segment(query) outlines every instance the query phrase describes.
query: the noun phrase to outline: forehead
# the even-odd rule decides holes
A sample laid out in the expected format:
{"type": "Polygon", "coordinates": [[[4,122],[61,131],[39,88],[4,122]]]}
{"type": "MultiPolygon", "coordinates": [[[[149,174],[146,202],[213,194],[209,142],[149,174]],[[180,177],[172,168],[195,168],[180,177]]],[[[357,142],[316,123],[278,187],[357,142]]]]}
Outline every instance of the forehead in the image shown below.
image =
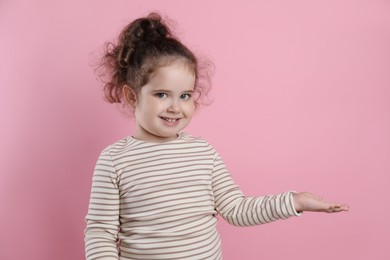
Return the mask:
{"type": "Polygon", "coordinates": [[[142,88],[153,89],[157,89],[178,90],[182,91],[189,90],[193,90],[195,85],[195,77],[193,69],[189,65],[182,62],[175,62],[165,66],[159,67],[151,74],[148,83],[142,88]]]}

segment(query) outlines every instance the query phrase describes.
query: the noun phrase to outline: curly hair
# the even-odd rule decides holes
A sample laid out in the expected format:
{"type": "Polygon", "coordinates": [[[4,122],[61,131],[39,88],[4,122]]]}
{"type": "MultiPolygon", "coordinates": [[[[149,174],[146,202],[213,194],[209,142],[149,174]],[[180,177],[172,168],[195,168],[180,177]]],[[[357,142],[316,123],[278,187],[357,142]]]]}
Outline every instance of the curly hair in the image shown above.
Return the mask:
{"type": "Polygon", "coordinates": [[[105,44],[105,52],[97,69],[102,69],[100,75],[105,84],[104,89],[105,99],[111,103],[118,103],[127,104],[126,93],[125,95],[123,89],[129,86],[137,96],[142,86],[148,83],[151,74],[160,67],[165,66],[180,59],[192,70],[195,76],[195,86],[194,90],[198,94],[194,104],[198,105],[200,100],[207,94],[210,88],[210,63],[204,60],[201,67],[197,58],[194,53],[173,36],[170,29],[162,19],[160,15],[156,13],[151,13],[146,17],[137,19],[127,25],[120,33],[116,43],[109,42],[105,44]]]}

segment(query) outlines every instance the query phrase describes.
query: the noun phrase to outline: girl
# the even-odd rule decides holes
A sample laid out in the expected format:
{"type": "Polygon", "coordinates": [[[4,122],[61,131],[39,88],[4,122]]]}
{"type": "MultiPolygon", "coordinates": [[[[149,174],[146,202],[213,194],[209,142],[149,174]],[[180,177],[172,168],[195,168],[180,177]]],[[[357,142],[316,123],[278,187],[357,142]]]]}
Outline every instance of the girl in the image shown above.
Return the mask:
{"type": "Polygon", "coordinates": [[[324,201],[317,196],[310,193],[287,192],[280,194],[261,197],[245,197],[232,179],[218,153],[206,140],[181,132],[189,123],[201,97],[207,90],[200,85],[200,74],[198,61],[192,52],[172,35],[169,29],[156,13],[136,20],[122,30],[116,45],[109,49],[103,58],[103,64],[110,77],[105,86],[106,99],[113,103],[121,103],[131,108],[134,113],[136,126],[133,134],[109,146],[101,152],[95,168],[85,234],[86,252],[87,259],[222,259],[220,238],[216,229],[217,213],[232,225],[243,226],[257,225],[298,215],[303,211],[338,212],[348,210],[348,206],[324,201]]]}

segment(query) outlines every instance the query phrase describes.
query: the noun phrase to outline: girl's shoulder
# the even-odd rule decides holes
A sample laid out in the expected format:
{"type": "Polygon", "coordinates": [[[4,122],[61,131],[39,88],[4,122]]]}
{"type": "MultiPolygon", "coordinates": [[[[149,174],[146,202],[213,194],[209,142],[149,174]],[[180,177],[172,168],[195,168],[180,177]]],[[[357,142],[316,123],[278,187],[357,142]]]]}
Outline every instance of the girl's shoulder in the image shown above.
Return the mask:
{"type": "Polygon", "coordinates": [[[180,132],[178,136],[178,139],[182,139],[183,141],[190,142],[196,142],[207,143],[206,139],[202,138],[204,137],[195,136],[185,132],[180,132]]]}
{"type": "Polygon", "coordinates": [[[128,138],[126,137],[123,138],[103,148],[100,153],[100,156],[104,156],[104,155],[112,157],[113,154],[117,154],[122,152],[126,150],[129,146],[128,138]]]}
{"type": "Polygon", "coordinates": [[[207,146],[213,149],[214,149],[212,146],[204,137],[196,136],[183,132],[181,132],[178,139],[180,139],[184,142],[188,143],[189,144],[198,144],[203,146],[207,146]]]}

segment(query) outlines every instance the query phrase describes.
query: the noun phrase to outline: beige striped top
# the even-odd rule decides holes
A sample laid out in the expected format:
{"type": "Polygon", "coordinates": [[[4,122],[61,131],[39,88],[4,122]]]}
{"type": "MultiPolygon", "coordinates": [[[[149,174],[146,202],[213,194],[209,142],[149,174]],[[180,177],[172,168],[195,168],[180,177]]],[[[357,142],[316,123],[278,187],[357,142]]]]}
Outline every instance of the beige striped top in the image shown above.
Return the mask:
{"type": "Polygon", "coordinates": [[[231,224],[239,226],[248,226],[261,224],[298,215],[293,206],[291,192],[260,197],[245,197],[232,179],[219,155],[207,141],[181,132],[177,139],[164,143],[151,143],[127,137],[109,146],[101,152],[94,171],[89,209],[86,219],[87,223],[85,234],[86,258],[90,260],[95,259],[171,259],[222,259],[220,238],[216,229],[217,213],[231,224]]]}

